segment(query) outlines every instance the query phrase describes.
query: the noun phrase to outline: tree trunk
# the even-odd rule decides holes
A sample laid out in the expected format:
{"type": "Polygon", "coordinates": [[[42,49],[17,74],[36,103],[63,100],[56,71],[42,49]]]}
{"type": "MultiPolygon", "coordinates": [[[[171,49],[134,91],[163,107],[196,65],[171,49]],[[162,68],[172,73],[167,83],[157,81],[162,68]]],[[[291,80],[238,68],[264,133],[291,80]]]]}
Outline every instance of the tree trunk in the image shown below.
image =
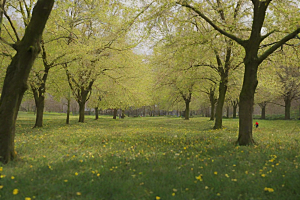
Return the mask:
{"type": "Polygon", "coordinates": [[[113,119],[116,119],[117,117],[117,109],[114,109],[113,115],[113,119]]]}
{"type": "Polygon", "coordinates": [[[98,107],[95,107],[95,120],[98,120],[99,118],[99,111],[98,107]]]}
{"type": "Polygon", "coordinates": [[[215,118],[216,116],[214,127],[212,128],[217,129],[223,128],[222,127],[222,123],[223,111],[223,107],[225,99],[225,97],[227,89],[227,81],[228,83],[227,77],[222,77],[219,86],[219,95],[217,103],[216,114],[215,118]]]}
{"type": "Polygon", "coordinates": [[[249,145],[254,143],[252,132],[253,124],[252,119],[254,100],[254,94],[258,83],[257,78],[257,73],[258,63],[252,60],[245,62],[245,67],[244,80],[242,88],[240,95],[239,112],[239,134],[237,143],[240,145],[249,145]]]}
{"type": "Polygon", "coordinates": [[[233,105],[233,116],[234,120],[236,117],[237,109],[237,105],[233,105]]]}
{"type": "Polygon", "coordinates": [[[36,101],[36,107],[37,109],[36,114],[37,112],[36,117],[36,121],[34,127],[34,128],[38,127],[42,127],[43,125],[43,120],[44,104],[44,98],[45,100],[44,96],[40,96],[36,101]]]}
{"type": "Polygon", "coordinates": [[[210,120],[213,121],[215,117],[215,112],[214,114],[215,108],[215,103],[214,102],[212,103],[211,101],[211,115],[210,120]]]}
{"type": "Polygon", "coordinates": [[[292,100],[289,98],[287,97],[284,99],[285,103],[285,120],[290,120],[291,119],[290,116],[291,102],[292,100]]]}
{"type": "Polygon", "coordinates": [[[69,97],[67,100],[67,113],[66,124],[69,124],[70,123],[70,119],[69,121],[70,117],[70,104],[71,100],[69,97]]]}
{"type": "Polygon", "coordinates": [[[125,117],[125,110],[122,109],[121,119],[124,119],[125,117]]]}
{"type": "Polygon", "coordinates": [[[84,121],[85,115],[84,111],[85,113],[85,101],[83,102],[79,102],[79,122],[83,123],[84,121]]]}
{"type": "Polygon", "coordinates": [[[190,107],[190,101],[189,100],[185,100],[185,107],[186,105],[185,112],[185,120],[189,120],[189,116],[190,110],[189,105],[190,107]]]}
{"type": "Polygon", "coordinates": [[[263,106],[261,109],[261,119],[265,119],[266,117],[266,113],[265,115],[266,111],[266,106],[263,106]]]}
{"type": "Polygon", "coordinates": [[[230,114],[230,108],[231,107],[227,106],[226,111],[226,117],[229,118],[230,114]]]}
{"type": "Polygon", "coordinates": [[[267,102],[265,101],[257,104],[260,106],[261,110],[261,119],[265,119],[266,114],[265,116],[267,102]]]}
{"type": "Polygon", "coordinates": [[[17,51],[10,64],[7,69],[2,91],[0,102],[0,162],[6,163],[14,159],[15,155],[14,148],[15,126],[19,107],[21,103],[24,93],[28,89],[27,82],[30,71],[36,58],[40,51],[40,45],[42,33],[44,28],[53,6],[55,0],[39,0],[34,7],[32,17],[27,27],[24,35],[21,41],[14,45],[17,51]]]}

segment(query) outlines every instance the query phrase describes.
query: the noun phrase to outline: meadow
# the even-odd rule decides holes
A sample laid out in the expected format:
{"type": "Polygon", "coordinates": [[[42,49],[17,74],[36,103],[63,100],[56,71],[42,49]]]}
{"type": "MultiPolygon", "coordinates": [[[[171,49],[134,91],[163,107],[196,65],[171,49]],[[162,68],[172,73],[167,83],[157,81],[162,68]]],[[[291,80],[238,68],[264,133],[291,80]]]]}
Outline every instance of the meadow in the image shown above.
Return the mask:
{"type": "Polygon", "coordinates": [[[258,120],[260,126],[253,131],[254,137],[257,144],[252,146],[235,146],[238,133],[238,119],[224,119],[224,128],[220,130],[212,130],[213,122],[206,118],[191,118],[188,122],[180,118],[162,117],[128,118],[115,120],[102,116],[97,121],[91,116],[87,116],[86,123],[78,123],[76,116],[72,117],[70,126],[65,124],[65,115],[55,114],[45,114],[44,128],[38,129],[32,129],[35,119],[33,114],[20,113],[17,123],[15,142],[18,159],[0,168],[1,174],[0,185],[0,199],[11,200],[46,200],[50,199],[75,200],[174,200],[247,199],[300,200],[300,172],[299,168],[300,158],[299,152],[300,130],[300,121],[294,120],[287,121],[279,120],[258,120]]]}

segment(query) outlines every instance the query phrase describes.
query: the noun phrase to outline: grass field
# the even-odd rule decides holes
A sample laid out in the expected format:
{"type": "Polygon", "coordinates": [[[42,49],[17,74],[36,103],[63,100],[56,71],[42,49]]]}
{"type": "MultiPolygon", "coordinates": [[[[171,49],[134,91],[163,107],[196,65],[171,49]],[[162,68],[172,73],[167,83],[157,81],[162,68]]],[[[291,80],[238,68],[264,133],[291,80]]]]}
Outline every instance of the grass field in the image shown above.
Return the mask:
{"type": "Polygon", "coordinates": [[[263,120],[259,121],[260,126],[253,132],[257,145],[248,147],[235,146],[234,143],[237,138],[238,120],[224,119],[224,130],[212,130],[213,123],[206,118],[192,118],[189,122],[178,118],[157,117],[139,118],[127,118],[123,120],[115,120],[102,116],[97,122],[91,117],[86,117],[86,123],[79,124],[76,117],[71,117],[71,125],[65,125],[65,116],[56,114],[45,114],[44,129],[32,129],[34,122],[34,114],[20,113],[17,124],[15,141],[19,159],[4,166],[1,173],[0,188],[1,199],[10,200],[34,199],[43,200],[54,199],[69,200],[73,199],[92,200],[176,200],[245,199],[300,200],[300,171],[299,167],[300,159],[300,121],[263,120]]]}

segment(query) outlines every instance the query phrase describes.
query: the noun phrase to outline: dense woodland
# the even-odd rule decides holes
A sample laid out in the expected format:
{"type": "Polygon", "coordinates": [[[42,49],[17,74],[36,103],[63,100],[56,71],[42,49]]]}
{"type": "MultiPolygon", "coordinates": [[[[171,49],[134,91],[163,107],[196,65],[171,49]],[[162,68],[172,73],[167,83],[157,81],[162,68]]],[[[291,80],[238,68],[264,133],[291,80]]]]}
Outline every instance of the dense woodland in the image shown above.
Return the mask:
{"type": "Polygon", "coordinates": [[[126,0],[122,1],[66,0],[57,1],[49,0],[13,0],[9,1],[1,0],[1,41],[0,54],[1,58],[0,73],[1,92],[0,109],[0,160],[5,163],[14,159],[14,134],[18,109],[36,112],[36,121],[33,127],[42,127],[46,100],[60,102],[61,109],[48,111],[66,112],[66,123],[69,123],[69,114],[79,112],[79,122],[84,122],[84,115],[91,111],[98,117],[98,113],[106,114],[107,109],[116,119],[118,113],[121,117],[130,116],[177,115],[188,121],[190,114],[208,116],[214,121],[214,129],[222,129],[222,117],[227,116],[239,117],[239,136],[236,143],[245,146],[256,142],[252,139],[253,117],[253,108],[258,105],[261,110],[261,119],[266,117],[266,110],[276,105],[284,108],[284,119],[291,119],[291,113],[299,111],[300,83],[299,56],[300,32],[299,16],[300,6],[298,0],[239,0],[215,1],[207,0],[169,1],[165,0],[143,1],[126,0]]]}

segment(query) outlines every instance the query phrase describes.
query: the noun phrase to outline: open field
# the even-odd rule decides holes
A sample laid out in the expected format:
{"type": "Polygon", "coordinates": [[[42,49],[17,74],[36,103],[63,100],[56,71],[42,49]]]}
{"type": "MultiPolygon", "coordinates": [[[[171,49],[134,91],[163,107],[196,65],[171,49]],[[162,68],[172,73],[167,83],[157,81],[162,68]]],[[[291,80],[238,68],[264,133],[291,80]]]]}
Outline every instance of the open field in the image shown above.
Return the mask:
{"type": "Polygon", "coordinates": [[[261,120],[259,128],[254,130],[254,136],[257,146],[243,147],[235,146],[233,142],[237,139],[238,119],[224,119],[224,130],[211,130],[213,123],[206,118],[192,118],[189,122],[178,118],[157,117],[139,118],[127,118],[123,120],[115,120],[102,116],[97,122],[91,116],[86,118],[86,123],[82,124],[77,123],[77,117],[71,117],[71,125],[65,125],[65,115],[45,114],[45,127],[41,129],[32,129],[34,122],[34,115],[21,113],[18,119],[16,133],[16,150],[18,154],[18,159],[3,167],[0,190],[1,199],[10,200],[35,199],[41,200],[54,199],[70,200],[74,199],[95,200],[152,200],[159,199],[164,200],[235,199],[262,199],[295,200],[300,199],[300,171],[299,167],[300,159],[300,121],[261,120]]]}

